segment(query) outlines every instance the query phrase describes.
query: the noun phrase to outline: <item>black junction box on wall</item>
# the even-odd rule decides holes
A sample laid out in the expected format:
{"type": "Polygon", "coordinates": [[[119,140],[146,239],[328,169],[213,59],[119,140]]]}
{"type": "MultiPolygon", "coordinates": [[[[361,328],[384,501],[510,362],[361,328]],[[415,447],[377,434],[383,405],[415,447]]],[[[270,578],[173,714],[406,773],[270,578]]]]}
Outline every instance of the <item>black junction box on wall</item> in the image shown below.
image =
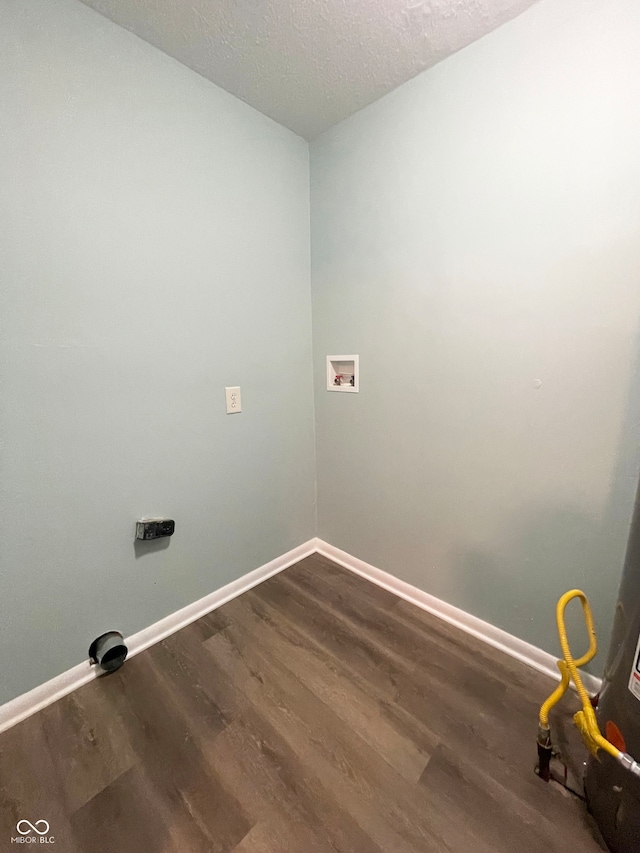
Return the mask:
{"type": "Polygon", "coordinates": [[[137,522],[136,527],[136,539],[143,540],[150,540],[173,535],[175,528],[175,521],[170,519],[156,518],[150,519],[142,519],[137,522]]]}

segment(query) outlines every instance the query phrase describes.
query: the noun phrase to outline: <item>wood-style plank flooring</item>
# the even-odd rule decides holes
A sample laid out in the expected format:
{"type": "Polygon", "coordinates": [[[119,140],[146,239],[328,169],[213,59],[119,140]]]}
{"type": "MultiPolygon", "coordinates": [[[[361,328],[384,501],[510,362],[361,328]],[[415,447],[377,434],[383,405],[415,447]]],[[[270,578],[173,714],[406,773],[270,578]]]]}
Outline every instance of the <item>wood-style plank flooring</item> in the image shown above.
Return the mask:
{"type": "Polygon", "coordinates": [[[120,671],[89,684],[0,735],[0,851],[20,848],[10,842],[18,820],[48,820],[57,853],[436,853],[594,853],[603,849],[582,804],[545,785],[533,773],[538,705],[554,686],[547,678],[315,554],[127,662],[120,671]]]}

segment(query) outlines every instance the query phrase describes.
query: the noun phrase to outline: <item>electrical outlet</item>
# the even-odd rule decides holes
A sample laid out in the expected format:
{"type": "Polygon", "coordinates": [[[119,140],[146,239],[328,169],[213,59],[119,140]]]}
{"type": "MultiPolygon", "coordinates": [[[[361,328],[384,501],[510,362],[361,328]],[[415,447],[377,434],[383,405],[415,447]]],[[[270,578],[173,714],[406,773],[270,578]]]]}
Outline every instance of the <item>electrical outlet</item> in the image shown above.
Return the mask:
{"type": "Polygon", "coordinates": [[[239,386],[225,387],[226,401],[226,410],[227,414],[242,412],[241,401],[241,389],[239,386]]]}
{"type": "Polygon", "coordinates": [[[155,518],[148,518],[137,521],[136,528],[136,538],[142,540],[151,540],[168,536],[172,536],[175,530],[175,521],[171,519],[155,518]]]}

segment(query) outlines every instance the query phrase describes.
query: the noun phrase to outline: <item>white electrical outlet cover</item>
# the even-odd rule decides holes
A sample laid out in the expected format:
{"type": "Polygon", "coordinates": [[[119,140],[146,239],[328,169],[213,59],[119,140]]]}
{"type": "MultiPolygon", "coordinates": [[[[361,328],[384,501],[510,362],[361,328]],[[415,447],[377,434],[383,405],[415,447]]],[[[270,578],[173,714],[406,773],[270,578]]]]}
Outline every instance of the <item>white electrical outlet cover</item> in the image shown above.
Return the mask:
{"type": "Polygon", "coordinates": [[[242,411],[241,398],[241,388],[238,386],[234,386],[230,387],[225,387],[226,403],[226,410],[227,414],[238,413],[242,411]]]}

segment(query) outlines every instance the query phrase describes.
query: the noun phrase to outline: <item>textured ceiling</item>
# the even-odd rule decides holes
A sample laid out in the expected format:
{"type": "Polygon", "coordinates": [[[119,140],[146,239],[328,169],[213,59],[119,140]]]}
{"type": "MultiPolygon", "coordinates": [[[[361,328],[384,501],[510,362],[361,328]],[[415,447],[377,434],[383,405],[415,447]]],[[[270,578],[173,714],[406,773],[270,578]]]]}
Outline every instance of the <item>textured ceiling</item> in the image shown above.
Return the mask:
{"type": "Polygon", "coordinates": [[[536,0],[83,0],[86,4],[282,124],[309,139],[373,101],[410,78],[521,13],[536,0]]]}

